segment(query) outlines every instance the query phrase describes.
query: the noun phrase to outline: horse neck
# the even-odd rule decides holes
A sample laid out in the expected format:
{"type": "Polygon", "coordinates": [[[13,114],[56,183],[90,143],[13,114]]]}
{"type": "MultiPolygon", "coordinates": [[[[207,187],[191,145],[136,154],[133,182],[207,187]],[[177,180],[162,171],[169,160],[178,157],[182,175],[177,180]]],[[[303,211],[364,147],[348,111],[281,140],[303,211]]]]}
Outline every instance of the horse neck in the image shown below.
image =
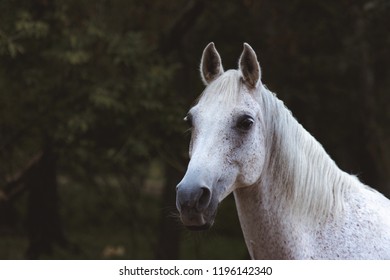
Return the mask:
{"type": "MultiPolygon", "coordinates": [[[[342,209],[344,191],[352,184],[348,175],[341,171],[326,153],[322,147],[293,117],[288,109],[268,90],[264,89],[261,93],[261,103],[263,108],[267,135],[266,145],[267,157],[265,165],[257,183],[250,187],[239,189],[234,192],[241,225],[248,247],[258,248],[262,247],[261,253],[274,250],[283,255],[274,256],[278,258],[290,257],[295,254],[292,250],[298,251],[303,249],[298,245],[306,238],[302,228],[314,228],[307,226],[317,225],[325,222],[329,216],[336,217],[342,209]],[[275,249],[279,244],[290,244],[284,248],[275,249]],[[274,249],[266,248],[271,242],[274,249]],[[292,245],[290,240],[295,240],[292,245]]],[[[268,254],[268,258],[273,257],[268,254]]]]}
{"type": "Polygon", "coordinates": [[[307,235],[307,231],[301,230],[302,227],[298,224],[291,222],[291,220],[285,219],[268,207],[262,198],[265,196],[264,191],[256,185],[244,188],[240,188],[234,191],[234,195],[239,219],[247,248],[252,259],[299,259],[299,254],[304,253],[305,247],[303,245],[307,235]]]}

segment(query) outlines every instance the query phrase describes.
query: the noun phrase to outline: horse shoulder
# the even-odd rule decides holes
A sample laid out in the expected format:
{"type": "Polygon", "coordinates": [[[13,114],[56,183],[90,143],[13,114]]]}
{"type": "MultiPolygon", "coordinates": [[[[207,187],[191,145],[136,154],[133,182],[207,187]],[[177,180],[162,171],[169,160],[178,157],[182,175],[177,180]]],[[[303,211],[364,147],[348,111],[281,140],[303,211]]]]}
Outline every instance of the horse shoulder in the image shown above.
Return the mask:
{"type": "Polygon", "coordinates": [[[346,195],[344,209],[341,215],[317,232],[317,239],[320,255],[315,258],[345,259],[390,259],[390,201],[380,193],[362,184],[360,184],[350,190],[346,195]]]}

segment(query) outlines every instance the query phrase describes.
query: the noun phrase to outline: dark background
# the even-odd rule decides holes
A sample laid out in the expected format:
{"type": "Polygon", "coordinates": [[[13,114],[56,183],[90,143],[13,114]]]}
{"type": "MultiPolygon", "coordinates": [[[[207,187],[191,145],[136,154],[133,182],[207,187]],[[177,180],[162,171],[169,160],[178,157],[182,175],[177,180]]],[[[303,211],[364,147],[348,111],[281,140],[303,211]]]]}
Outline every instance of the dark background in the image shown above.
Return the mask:
{"type": "Polygon", "coordinates": [[[208,42],[214,41],[221,55],[225,69],[235,68],[245,41],[256,50],[262,68],[263,82],[281,98],[307,130],[314,135],[343,170],[357,175],[364,182],[390,197],[390,124],[389,96],[390,82],[390,2],[385,0],[359,1],[346,0],[318,1],[307,0],[269,1],[239,0],[233,1],[179,0],[163,1],[120,0],[20,1],[0,1],[0,259],[40,258],[45,259],[243,259],[248,258],[231,195],[222,203],[215,225],[209,232],[191,233],[181,226],[175,208],[175,187],[184,173],[188,159],[187,148],[189,137],[182,119],[203,88],[198,71],[201,54],[208,42]]]}

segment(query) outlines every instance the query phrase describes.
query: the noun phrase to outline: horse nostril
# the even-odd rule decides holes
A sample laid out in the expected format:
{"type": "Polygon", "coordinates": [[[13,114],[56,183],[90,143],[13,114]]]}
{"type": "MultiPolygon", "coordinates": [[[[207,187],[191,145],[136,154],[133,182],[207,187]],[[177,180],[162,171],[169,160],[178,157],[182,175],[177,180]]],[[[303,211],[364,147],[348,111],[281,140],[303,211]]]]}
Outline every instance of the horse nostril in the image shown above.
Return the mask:
{"type": "Polygon", "coordinates": [[[212,194],[211,189],[204,184],[196,184],[182,183],[182,182],[177,185],[176,190],[176,206],[180,213],[185,212],[200,213],[205,211],[209,207],[211,200],[212,194]]]}
{"type": "Polygon", "coordinates": [[[201,194],[196,205],[196,209],[200,212],[206,209],[208,206],[210,202],[211,198],[211,192],[209,188],[205,187],[201,187],[201,194]]]}

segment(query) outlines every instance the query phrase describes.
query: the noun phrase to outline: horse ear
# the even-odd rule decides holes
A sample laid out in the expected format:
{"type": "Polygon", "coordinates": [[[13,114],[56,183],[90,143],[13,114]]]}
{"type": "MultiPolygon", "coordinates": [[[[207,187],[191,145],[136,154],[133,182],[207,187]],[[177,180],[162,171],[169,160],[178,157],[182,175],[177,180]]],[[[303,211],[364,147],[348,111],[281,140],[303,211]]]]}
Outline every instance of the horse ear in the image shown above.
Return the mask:
{"type": "Polygon", "coordinates": [[[223,74],[224,71],[223,68],[220,55],[217,51],[213,42],[210,42],[206,47],[203,52],[203,53],[200,66],[201,77],[204,84],[207,85],[217,78],[218,77],[223,74]]]}
{"type": "Polygon", "coordinates": [[[244,49],[240,57],[239,62],[239,68],[241,71],[244,82],[249,88],[256,88],[258,85],[260,81],[261,77],[261,72],[259,63],[258,63],[256,54],[249,44],[245,43],[244,44],[244,49]]]}

